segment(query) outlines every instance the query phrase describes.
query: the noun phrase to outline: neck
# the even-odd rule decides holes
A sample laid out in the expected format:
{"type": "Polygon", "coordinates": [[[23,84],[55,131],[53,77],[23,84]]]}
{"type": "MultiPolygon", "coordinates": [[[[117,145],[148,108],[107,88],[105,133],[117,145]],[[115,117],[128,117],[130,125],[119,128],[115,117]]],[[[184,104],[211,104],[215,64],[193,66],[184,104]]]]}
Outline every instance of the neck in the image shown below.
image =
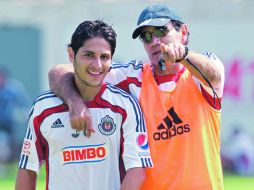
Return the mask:
{"type": "Polygon", "coordinates": [[[163,72],[157,64],[155,65],[156,64],[151,65],[153,66],[153,70],[156,75],[159,76],[163,76],[173,74],[177,74],[183,67],[183,65],[178,63],[173,63],[175,64],[166,64],[166,70],[164,71],[163,72]]]}
{"type": "Polygon", "coordinates": [[[96,95],[100,92],[102,85],[97,86],[93,87],[95,86],[90,86],[86,84],[77,77],[75,77],[75,82],[79,92],[81,96],[84,101],[90,101],[94,99],[96,95]]]}

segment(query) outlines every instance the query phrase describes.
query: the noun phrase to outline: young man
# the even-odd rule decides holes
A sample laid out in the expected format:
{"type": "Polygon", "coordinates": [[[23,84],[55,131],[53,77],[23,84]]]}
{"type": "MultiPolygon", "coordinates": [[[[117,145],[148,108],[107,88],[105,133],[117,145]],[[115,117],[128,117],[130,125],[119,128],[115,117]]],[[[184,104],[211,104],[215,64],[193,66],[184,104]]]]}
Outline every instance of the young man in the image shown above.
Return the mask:
{"type": "MultiPolygon", "coordinates": [[[[146,7],[140,14],[136,28],[132,36],[135,40],[138,36],[142,42],[150,60],[150,64],[136,61],[132,61],[127,64],[113,64],[109,73],[106,79],[110,81],[134,95],[138,98],[145,116],[148,132],[148,137],[154,168],[146,168],[146,180],[141,188],[144,190],[223,190],[223,177],[220,156],[220,128],[221,110],[220,103],[223,92],[224,80],[224,68],[222,63],[216,56],[211,53],[199,54],[188,50],[187,46],[188,42],[189,32],[187,26],[174,10],[161,3],[146,7]]],[[[81,100],[73,87],[71,73],[72,68],[65,65],[59,65],[52,70],[49,74],[51,88],[64,99],[70,105],[72,125],[78,129],[92,130],[89,113],[84,106],[79,103],[81,100]],[[60,83],[64,83],[66,88],[61,88],[60,83]]]]}
{"type": "Polygon", "coordinates": [[[46,189],[77,190],[139,190],[145,178],[145,172],[144,167],[152,167],[149,150],[146,129],[144,119],[139,105],[137,99],[118,88],[109,84],[103,83],[104,78],[108,72],[116,46],[116,34],[112,27],[101,21],[97,20],[95,21],[85,21],[78,26],[73,35],[68,49],[69,59],[73,63],[75,83],[78,91],[82,97],[82,103],[88,107],[94,124],[94,135],[88,139],[86,132],[81,132],[74,130],[70,127],[68,108],[61,99],[50,91],[43,93],[35,100],[34,105],[31,111],[28,128],[24,142],[19,163],[19,168],[16,185],[16,190],[26,190],[35,189],[36,183],[36,176],[39,171],[40,163],[45,159],[47,172],[46,181],[46,189]],[[121,186],[119,167],[119,158],[121,150],[125,168],[127,168],[127,172],[121,186]]]}

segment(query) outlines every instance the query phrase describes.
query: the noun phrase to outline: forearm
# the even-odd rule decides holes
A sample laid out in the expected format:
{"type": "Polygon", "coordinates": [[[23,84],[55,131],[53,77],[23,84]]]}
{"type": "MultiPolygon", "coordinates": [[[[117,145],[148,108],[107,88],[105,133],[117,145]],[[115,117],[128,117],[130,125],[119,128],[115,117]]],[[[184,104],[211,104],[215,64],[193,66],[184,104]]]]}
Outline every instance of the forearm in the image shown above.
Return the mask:
{"type": "Polygon", "coordinates": [[[36,188],[36,180],[37,176],[35,172],[30,170],[23,169],[19,169],[18,172],[16,181],[15,190],[35,190],[36,188]]]}
{"type": "Polygon", "coordinates": [[[72,103],[76,102],[80,103],[83,101],[82,100],[77,90],[74,80],[74,72],[73,65],[71,64],[60,64],[55,66],[49,71],[48,75],[49,79],[49,84],[51,89],[55,94],[63,99],[65,103],[67,103],[69,105],[72,103]]]}
{"type": "Polygon", "coordinates": [[[95,132],[93,128],[92,123],[91,115],[88,109],[84,103],[83,100],[77,90],[74,80],[74,72],[73,65],[71,64],[59,64],[52,68],[48,74],[50,87],[51,89],[57,96],[62,98],[64,102],[68,105],[69,109],[69,113],[71,125],[73,129],[79,130],[86,131],[88,137],[90,136],[92,132],[95,132]]]}
{"type": "MultiPolygon", "coordinates": [[[[209,59],[207,56],[193,52],[189,52],[188,56],[187,57],[202,73],[211,83],[214,87],[218,86],[221,84],[221,80],[222,76],[221,75],[221,71],[217,62],[219,60],[209,59]]],[[[203,83],[206,84],[206,82],[202,76],[188,61],[184,60],[182,60],[181,63],[186,66],[187,69],[197,78],[203,83]]]]}
{"type": "Polygon", "coordinates": [[[145,179],[145,169],[143,168],[131,168],[130,170],[129,168],[122,183],[121,188],[120,190],[140,190],[145,179]]]}

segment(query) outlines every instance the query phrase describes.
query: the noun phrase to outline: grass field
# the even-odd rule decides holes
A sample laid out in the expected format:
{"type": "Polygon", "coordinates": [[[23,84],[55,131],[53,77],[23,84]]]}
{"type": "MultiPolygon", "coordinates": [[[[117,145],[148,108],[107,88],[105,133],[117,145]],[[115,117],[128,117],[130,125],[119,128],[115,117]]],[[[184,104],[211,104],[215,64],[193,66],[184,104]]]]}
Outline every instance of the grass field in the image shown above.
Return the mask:
{"type": "MultiPolygon", "coordinates": [[[[250,177],[246,177],[228,174],[224,176],[224,182],[225,190],[254,190],[254,176],[250,177]]],[[[0,189],[3,190],[14,190],[15,186],[16,170],[17,172],[16,165],[17,164],[13,164],[8,166],[4,176],[0,177],[0,189]]],[[[37,185],[37,189],[35,190],[45,190],[45,171],[43,168],[39,176],[38,175],[37,185]]]]}

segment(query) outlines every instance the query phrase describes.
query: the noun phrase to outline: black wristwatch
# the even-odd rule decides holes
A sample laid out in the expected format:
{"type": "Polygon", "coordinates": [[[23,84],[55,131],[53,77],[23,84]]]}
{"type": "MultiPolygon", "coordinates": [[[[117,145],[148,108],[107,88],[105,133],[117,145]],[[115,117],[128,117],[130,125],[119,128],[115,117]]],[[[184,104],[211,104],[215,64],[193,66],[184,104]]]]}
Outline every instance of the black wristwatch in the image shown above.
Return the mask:
{"type": "Polygon", "coordinates": [[[175,61],[177,62],[184,60],[187,56],[189,51],[189,50],[187,46],[185,46],[185,52],[182,58],[177,60],[175,61]]]}

